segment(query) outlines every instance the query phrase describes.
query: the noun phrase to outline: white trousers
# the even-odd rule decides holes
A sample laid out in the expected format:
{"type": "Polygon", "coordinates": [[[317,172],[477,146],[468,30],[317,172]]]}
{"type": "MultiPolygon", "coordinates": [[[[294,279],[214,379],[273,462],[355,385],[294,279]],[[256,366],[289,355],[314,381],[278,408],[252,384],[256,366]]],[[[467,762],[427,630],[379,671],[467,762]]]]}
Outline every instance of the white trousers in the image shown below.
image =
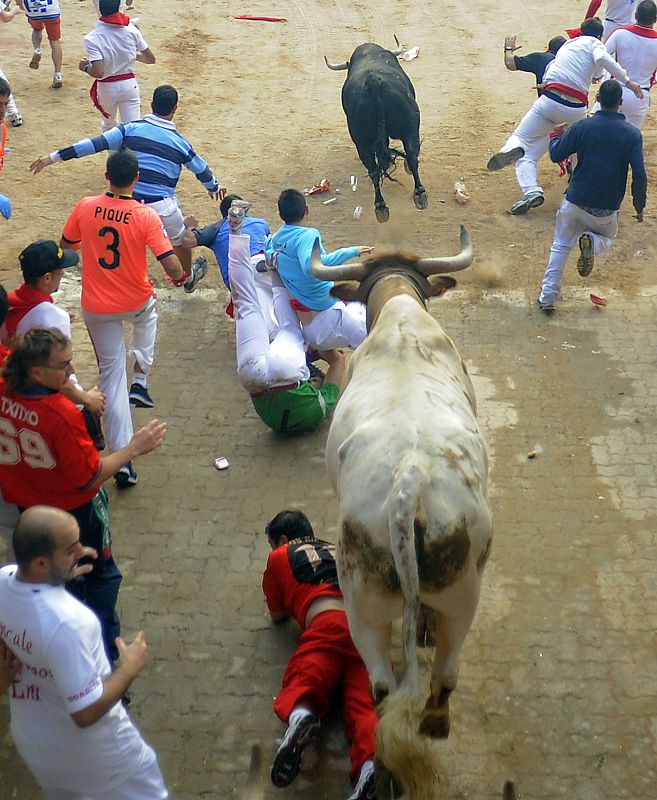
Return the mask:
{"type": "Polygon", "coordinates": [[[146,204],[150,207],[159,215],[167,235],[174,246],[180,245],[185,234],[185,230],[184,217],[175,194],[162,200],[146,204]]]}
{"type": "Polygon", "coordinates": [[[283,286],[272,286],[273,306],[278,325],[270,342],[269,317],[268,310],[262,308],[254,275],[254,265],[263,256],[250,257],[250,238],[247,234],[231,234],[229,238],[229,252],[228,267],[231,292],[235,310],[237,363],[237,375],[248,392],[257,392],[274,386],[309,380],[309,371],[306,364],[304,340],[299,321],[291,307],[289,295],[283,286]]]}
{"type": "Polygon", "coordinates": [[[599,256],[609,251],[618,232],[618,210],[605,217],[597,217],[588,213],[578,206],[564,199],[557,211],[554,240],[550,250],[549,261],[543,278],[541,292],[539,298],[540,302],[553,302],[559,295],[564,271],[568,256],[582,234],[587,232],[592,238],[594,256],[599,256]]]}
{"type": "MultiPolygon", "coordinates": [[[[18,108],[15,102],[13,94],[11,94],[9,99],[9,103],[7,109],[7,116],[12,117],[19,114],[18,108]]],[[[0,66],[0,77],[7,81],[9,84],[8,78],[0,66]]]]}
{"type": "Polygon", "coordinates": [[[537,162],[549,149],[549,135],[556,126],[566,122],[571,124],[586,117],[586,106],[576,107],[566,106],[543,95],[537,99],[522,119],[512,135],[507,140],[500,152],[506,152],[521,146],[525,151],[525,156],[516,163],[516,177],[523,194],[543,190],[538,183],[537,172],[537,162]]]}
{"type": "Polygon", "coordinates": [[[349,348],[354,349],[360,345],[367,335],[366,322],[366,307],[361,302],[353,302],[345,303],[338,300],[331,308],[318,313],[311,323],[303,326],[303,332],[306,344],[319,350],[328,350],[338,348],[349,348]]]}
{"type": "Polygon", "coordinates": [[[124,323],[132,324],[132,335],[128,356],[131,370],[136,361],[143,372],[147,373],[153,363],[157,323],[157,300],[152,296],[143,307],[133,312],[104,315],[83,311],[84,319],[96,353],[99,367],[99,389],[106,394],[106,405],[103,420],[104,431],[110,451],[114,451],[126,446],[134,434],[129,403],[126,362],[126,353],[123,328],[124,323]]]}
{"type": "Polygon", "coordinates": [[[91,789],[82,793],[74,792],[64,789],[50,788],[42,784],[42,787],[46,800],[166,800],[169,796],[155,754],[151,747],[146,747],[150,752],[151,758],[139,768],[138,772],[119,785],[108,791],[102,792],[95,792],[91,789]]]}
{"type": "MultiPolygon", "coordinates": [[[[644,88],[644,97],[641,99],[637,98],[628,88],[622,86],[622,103],[620,111],[625,117],[626,121],[638,128],[641,129],[645,118],[651,105],[650,92],[644,88]]],[[[600,110],[600,105],[597,101],[592,108],[592,114],[600,110]]]]}
{"type": "Polygon", "coordinates": [[[125,123],[141,119],[140,93],[137,80],[133,78],[115,82],[99,82],[97,87],[98,101],[110,118],[102,116],[101,129],[103,133],[120,123],[125,123]]]}

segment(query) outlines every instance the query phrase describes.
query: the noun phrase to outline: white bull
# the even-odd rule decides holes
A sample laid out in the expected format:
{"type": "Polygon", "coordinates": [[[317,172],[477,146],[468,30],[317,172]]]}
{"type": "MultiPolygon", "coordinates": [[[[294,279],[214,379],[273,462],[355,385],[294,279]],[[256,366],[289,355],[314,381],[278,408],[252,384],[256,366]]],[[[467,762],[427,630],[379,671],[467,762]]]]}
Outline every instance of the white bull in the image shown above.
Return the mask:
{"type": "Polygon", "coordinates": [[[440,295],[456,281],[444,275],[430,282],[428,276],[465,268],[473,259],[468,233],[461,228],[461,254],[452,258],[418,259],[398,255],[371,260],[365,264],[328,268],[313,258],[313,274],[324,279],[361,281],[358,290],[333,290],[344,299],[361,299],[367,303],[369,335],[350,360],[347,385],[334,414],[326,449],[328,471],[339,500],[338,571],[352,637],[368,669],[375,701],[379,704],[396,686],[391,660],[391,623],[403,613],[405,671],[401,689],[416,697],[419,693],[419,670],[416,650],[417,616],[421,604],[436,611],[435,652],[429,695],[421,715],[420,733],[443,739],[449,733],[449,695],[456,686],[459,652],[476,612],[483,570],[491,548],[492,522],[487,493],[487,454],[476,417],[476,401],[471,381],[455,345],[425,307],[425,297],[440,295]]]}

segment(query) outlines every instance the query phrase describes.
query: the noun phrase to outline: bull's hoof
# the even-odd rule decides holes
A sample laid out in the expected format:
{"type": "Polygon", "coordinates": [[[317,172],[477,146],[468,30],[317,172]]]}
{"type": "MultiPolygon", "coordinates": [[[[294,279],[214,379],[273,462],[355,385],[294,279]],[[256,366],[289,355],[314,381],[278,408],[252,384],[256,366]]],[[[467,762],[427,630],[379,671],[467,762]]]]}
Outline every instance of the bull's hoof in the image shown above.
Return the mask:
{"type": "Polygon", "coordinates": [[[375,209],[376,218],[379,223],[383,223],[389,221],[389,210],[387,206],[383,206],[385,207],[375,209]]]}
{"type": "Polygon", "coordinates": [[[435,739],[444,739],[448,738],[450,727],[450,722],[448,714],[425,711],[422,716],[419,728],[419,733],[435,739]]]}
{"type": "Polygon", "coordinates": [[[396,800],[403,795],[403,788],[397,777],[392,773],[379,761],[375,760],[374,771],[375,797],[379,800],[396,800]]]}
{"type": "Polygon", "coordinates": [[[413,195],[415,196],[413,197],[415,206],[420,210],[425,210],[428,206],[428,196],[425,190],[420,192],[413,195]]]}
{"type": "Polygon", "coordinates": [[[407,159],[404,159],[404,169],[407,174],[411,175],[412,173],[411,169],[410,169],[408,164],[407,159]]]}

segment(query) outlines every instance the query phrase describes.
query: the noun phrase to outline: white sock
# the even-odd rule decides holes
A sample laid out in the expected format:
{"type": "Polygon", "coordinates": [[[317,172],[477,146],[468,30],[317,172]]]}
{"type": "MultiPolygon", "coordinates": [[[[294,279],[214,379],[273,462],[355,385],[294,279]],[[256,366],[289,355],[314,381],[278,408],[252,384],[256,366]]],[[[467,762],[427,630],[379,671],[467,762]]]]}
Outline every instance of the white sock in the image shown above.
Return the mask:
{"type": "Polygon", "coordinates": [[[373,772],[374,768],[374,762],[372,759],[368,759],[362,764],[359,775],[359,781],[373,772]]]}
{"type": "Polygon", "coordinates": [[[297,722],[301,718],[307,715],[312,713],[309,709],[299,706],[294,708],[290,715],[288,719],[288,726],[291,726],[297,722]]]}
{"type": "Polygon", "coordinates": [[[133,378],[133,382],[147,389],[147,374],[139,372],[135,372],[133,378]]]}

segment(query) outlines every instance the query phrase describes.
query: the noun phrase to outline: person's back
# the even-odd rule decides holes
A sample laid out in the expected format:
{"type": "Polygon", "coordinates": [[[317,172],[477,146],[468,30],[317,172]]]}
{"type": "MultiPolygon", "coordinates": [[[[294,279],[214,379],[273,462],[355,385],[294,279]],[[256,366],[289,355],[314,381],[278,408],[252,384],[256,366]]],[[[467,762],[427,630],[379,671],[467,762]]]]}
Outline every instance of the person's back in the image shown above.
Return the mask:
{"type": "Polygon", "coordinates": [[[553,61],[548,65],[544,75],[544,84],[559,84],[575,90],[588,96],[589,87],[592,80],[603,72],[598,68],[596,62],[606,51],[601,41],[593,36],[583,35],[568,41],[560,48],[553,61]]]}
{"type": "Polygon", "coordinates": [[[619,209],[625,193],[628,170],[634,153],[642,149],[642,137],[640,131],[625,120],[622,113],[601,109],[592,116],[577,123],[567,132],[569,142],[577,156],[577,162],[566,195],[569,201],[579,206],[613,210],[619,209]]]}
{"type": "Polygon", "coordinates": [[[126,25],[112,24],[99,20],[95,28],[88,34],[84,38],[85,47],[92,61],[101,59],[104,63],[104,78],[134,72],[138,53],[147,48],[147,44],[141,32],[131,23],[126,25]]]}

